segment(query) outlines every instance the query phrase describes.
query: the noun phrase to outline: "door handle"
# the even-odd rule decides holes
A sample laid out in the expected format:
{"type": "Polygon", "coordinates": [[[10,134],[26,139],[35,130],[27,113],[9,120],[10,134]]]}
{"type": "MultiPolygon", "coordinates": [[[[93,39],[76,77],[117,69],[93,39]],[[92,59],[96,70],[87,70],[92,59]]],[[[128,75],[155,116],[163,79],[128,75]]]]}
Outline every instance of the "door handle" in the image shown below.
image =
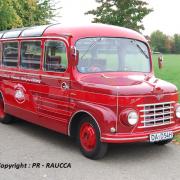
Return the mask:
{"type": "Polygon", "coordinates": [[[61,88],[65,90],[69,89],[69,85],[65,82],[64,81],[61,85],[61,88]]]}

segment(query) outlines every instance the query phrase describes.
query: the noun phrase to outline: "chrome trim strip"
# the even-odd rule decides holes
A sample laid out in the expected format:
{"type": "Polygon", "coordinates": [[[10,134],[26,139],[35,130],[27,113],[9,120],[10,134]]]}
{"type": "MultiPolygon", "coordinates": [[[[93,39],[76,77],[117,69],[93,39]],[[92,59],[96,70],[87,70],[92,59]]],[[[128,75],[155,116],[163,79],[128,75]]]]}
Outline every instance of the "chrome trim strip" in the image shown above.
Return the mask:
{"type": "Polygon", "coordinates": [[[10,73],[22,74],[27,75],[36,76],[40,76],[54,78],[58,78],[65,79],[69,80],[71,78],[69,77],[65,77],[52,75],[38,74],[29,73],[25,72],[12,71],[6,70],[1,70],[3,69],[0,70],[2,73],[2,71],[10,73]]]}
{"type": "Polygon", "coordinates": [[[144,137],[139,137],[125,138],[111,138],[101,137],[101,140],[110,140],[114,141],[112,140],[116,141],[117,140],[118,141],[119,140],[123,141],[128,140],[134,140],[145,139],[149,137],[147,136],[142,136],[144,137]]]}
{"type": "Polygon", "coordinates": [[[119,103],[118,90],[118,85],[117,87],[117,102],[116,107],[117,105],[116,109],[117,113],[116,111],[117,114],[115,115],[117,116],[116,123],[116,132],[118,128],[118,122],[119,118],[118,120],[119,114],[119,103]]]}
{"type": "Polygon", "coordinates": [[[140,121],[143,123],[151,123],[152,122],[157,123],[159,121],[168,120],[169,118],[169,120],[173,118],[174,117],[170,116],[166,118],[161,118],[157,119],[153,120],[155,119],[146,121],[140,121]]]}
{"type": "Polygon", "coordinates": [[[146,104],[142,104],[136,106],[140,107],[148,106],[161,105],[172,104],[176,102],[174,101],[170,101],[172,102],[164,102],[160,103],[146,104]]]}
{"type": "Polygon", "coordinates": [[[153,128],[154,127],[168,125],[176,123],[173,121],[171,122],[160,124],[154,124],[151,126],[141,126],[137,127],[141,129],[142,128],[153,128]]]}
{"type": "Polygon", "coordinates": [[[71,117],[68,124],[68,136],[70,136],[70,128],[72,120],[76,114],[82,112],[86,113],[93,118],[97,125],[99,129],[100,135],[100,139],[101,137],[101,130],[99,125],[95,117],[90,113],[84,110],[78,110],[80,111],[76,111],[71,117]]]}
{"type": "Polygon", "coordinates": [[[139,117],[146,117],[159,116],[171,114],[175,113],[171,111],[170,112],[164,113],[156,113],[152,114],[142,115],[139,117]]]}
{"type": "Polygon", "coordinates": [[[59,76],[49,75],[41,74],[40,76],[52,78],[59,78],[63,79],[70,80],[70,77],[65,77],[59,76]]]}
{"type": "MultiPolygon", "coordinates": [[[[116,141],[117,140],[118,141],[119,140],[125,141],[125,140],[139,140],[139,139],[146,139],[146,138],[149,138],[148,134],[147,136],[142,136],[142,137],[132,137],[132,138],[106,138],[106,137],[101,137],[101,140],[112,140],[113,141],[113,140],[116,141]]],[[[172,130],[170,129],[173,133],[180,132],[180,129],[179,130],[172,130]]],[[[179,127],[180,128],[180,127],[179,127]]]]}
{"type": "Polygon", "coordinates": [[[140,112],[144,112],[153,111],[158,111],[162,110],[173,109],[175,107],[171,106],[169,107],[163,108],[159,108],[153,109],[155,108],[146,110],[140,110],[140,112]]]}

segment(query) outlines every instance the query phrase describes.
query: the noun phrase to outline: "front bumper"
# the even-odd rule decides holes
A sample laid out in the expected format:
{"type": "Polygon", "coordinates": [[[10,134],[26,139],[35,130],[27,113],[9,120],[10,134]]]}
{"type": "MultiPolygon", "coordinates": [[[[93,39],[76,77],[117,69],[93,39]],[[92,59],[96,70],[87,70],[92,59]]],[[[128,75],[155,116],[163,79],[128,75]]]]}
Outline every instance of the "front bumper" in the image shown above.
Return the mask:
{"type": "Polygon", "coordinates": [[[112,143],[123,143],[140,142],[149,142],[149,135],[153,133],[158,133],[168,131],[172,131],[174,135],[175,134],[176,134],[180,132],[180,124],[177,125],[172,127],[164,128],[160,130],[159,129],[157,130],[150,131],[146,132],[130,133],[119,133],[109,134],[111,133],[107,134],[102,134],[101,138],[101,142],[112,143]]]}

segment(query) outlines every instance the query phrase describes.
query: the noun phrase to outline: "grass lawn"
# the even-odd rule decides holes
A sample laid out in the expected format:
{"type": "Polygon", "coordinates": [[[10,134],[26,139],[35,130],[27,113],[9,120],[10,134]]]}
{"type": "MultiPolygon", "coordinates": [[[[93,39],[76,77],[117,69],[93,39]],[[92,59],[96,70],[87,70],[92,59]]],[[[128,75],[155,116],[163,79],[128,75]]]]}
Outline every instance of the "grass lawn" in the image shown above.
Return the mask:
{"type": "MultiPolygon", "coordinates": [[[[169,55],[163,55],[164,59],[164,65],[163,69],[159,70],[158,65],[158,55],[153,55],[153,59],[155,75],[159,78],[170,82],[174,84],[178,87],[178,88],[180,92],[180,54],[178,55],[173,55],[167,54],[169,55]]],[[[179,142],[180,144],[180,134],[179,134],[174,138],[174,142],[178,144],[179,142]]],[[[180,94],[179,96],[179,103],[180,101],[180,94]]]]}
{"type": "Polygon", "coordinates": [[[175,136],[173,142],[176,144],[180,144],[180,134],[179,134],[175,136]]]}
{"type": "MultiPolygon", "coordinates": [[[[155,75],[159,78],[170,82],[176,85],[180,91],[180,54],[178,55],[171,55],[167,54],[169,55],[163,55],[164,59],[164,65],[163,69],[159,70],[158,65],[158,55],[153,55],[153,59],[155,75]]],[[[179,97],[179,103],[180,101],[180,95],[179,97]]]]}

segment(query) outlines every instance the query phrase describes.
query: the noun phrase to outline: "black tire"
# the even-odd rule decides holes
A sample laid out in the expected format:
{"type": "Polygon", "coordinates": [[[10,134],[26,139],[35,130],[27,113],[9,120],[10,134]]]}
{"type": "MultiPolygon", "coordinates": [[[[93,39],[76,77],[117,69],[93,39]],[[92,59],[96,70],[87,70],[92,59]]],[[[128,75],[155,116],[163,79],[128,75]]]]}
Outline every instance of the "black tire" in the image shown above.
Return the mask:
{"type": "Polygon", "coordinates": [[[0,118],[0,122],[4,124],[10,124],[14,122],[12,116],[7,114],[3,117],[5,118],[0,118]]]}
{"type": "Polygon", "coordinates": [[[173,140],[171,139],[162,141],[156,142],[153,143],[156,145],[165,145],[171,142],[173,140]]]}
{"type": "Polygon", "coordinates": [[[9,124],[13,122],[13,120],[12,116],[8,115],[10,114],[5,113],[4,108],[4,104],[2,96],[0,96],[0,122],[5,124],[9,124]]]}
{"type": "Polygon", "coordinates": [[[81,120],[79,124],[77,136],[77,141],[81,151],[84,156],[90,159],[94,159],[93,160],[97,159],[101,159],[106,153],[108,148],[108,144],[106,143],[102,143],[100,140],[100,134],[99,129],[95,121],[89,116],[84,116],[80,118],[82,119],[81,120]],[[84,148],[80,139],[83,139],[81,138],[80,137],[80,132],[85,123],[88,123],[93,129],[95,133],[96,138],[96,142],[94,146],[91,150],[88,151],[84,148]]]}

